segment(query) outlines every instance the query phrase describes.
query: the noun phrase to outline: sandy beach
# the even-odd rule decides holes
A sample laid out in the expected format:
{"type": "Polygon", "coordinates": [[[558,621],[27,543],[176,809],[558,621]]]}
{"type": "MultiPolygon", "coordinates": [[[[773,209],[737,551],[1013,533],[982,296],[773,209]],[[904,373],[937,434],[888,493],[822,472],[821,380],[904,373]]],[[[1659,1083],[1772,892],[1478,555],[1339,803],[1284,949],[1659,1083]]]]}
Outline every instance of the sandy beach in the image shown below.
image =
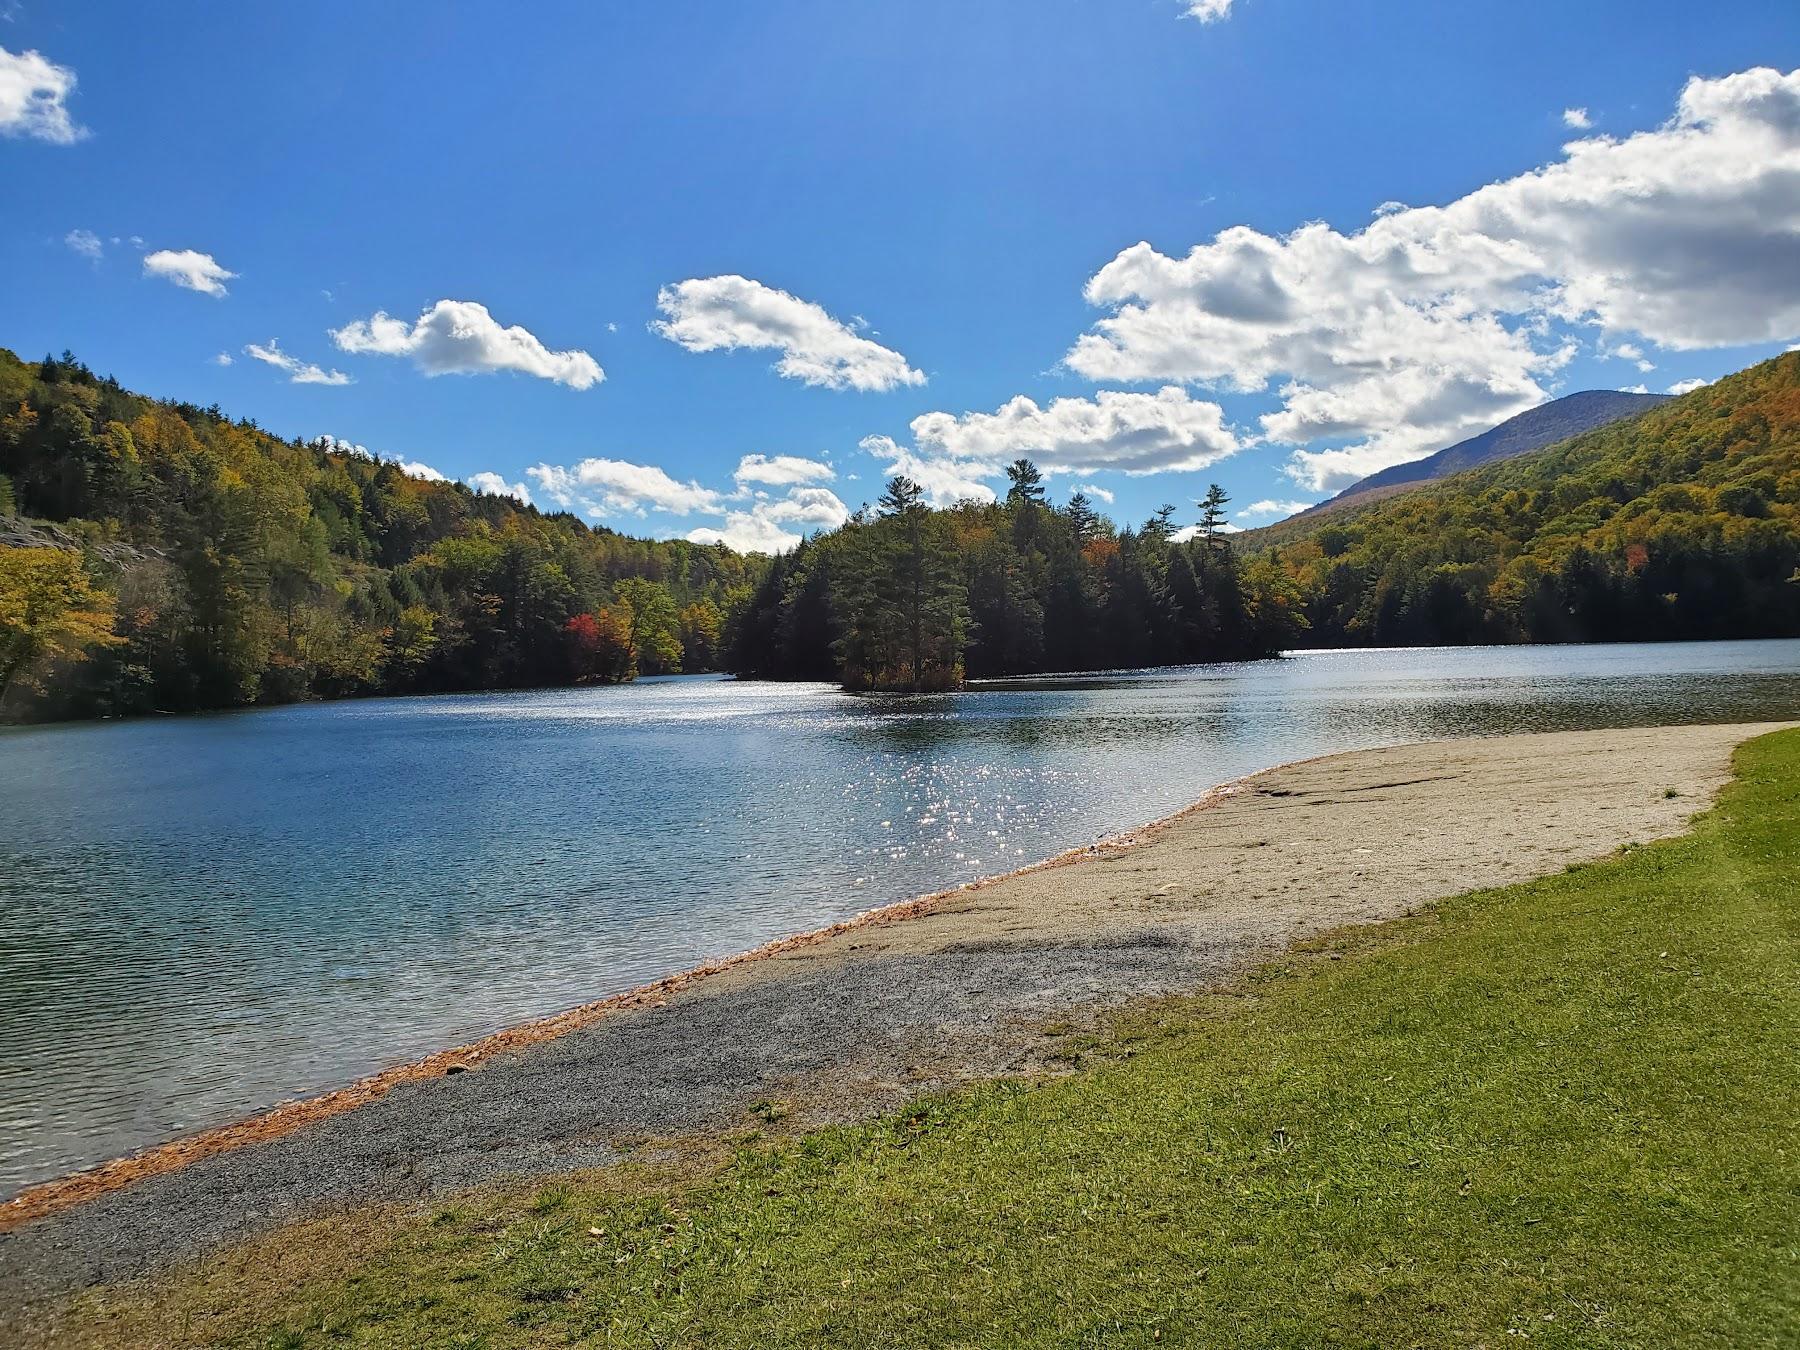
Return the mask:
{"type": "Polygon", "coordinates": [[[129,1278],[308,1214],[364,1203],[421,1201],[478,1184],[607,1165],[654,1140],[744,1126],[755,1102],[780,1099],[798,1125],[869,1114],[946,1083],[1043,1068],[1050,1022],[1080,1022],[1132,998],[1196,989],[1325,928],[1390,919],[1462,891],[1518,881],[1680,831],[1729,778],[1732,747],[1778,723],[1547,734],[1444,742],[1344,754],[1278,768],[1218,789],[1191,808],[1132,835],[979,884],[930,897],[439,1055],[330,1096],[31,1191],[0,1209],[0,1326],[26,1327],[33,1306],[94,1283],[129,1278]]]}

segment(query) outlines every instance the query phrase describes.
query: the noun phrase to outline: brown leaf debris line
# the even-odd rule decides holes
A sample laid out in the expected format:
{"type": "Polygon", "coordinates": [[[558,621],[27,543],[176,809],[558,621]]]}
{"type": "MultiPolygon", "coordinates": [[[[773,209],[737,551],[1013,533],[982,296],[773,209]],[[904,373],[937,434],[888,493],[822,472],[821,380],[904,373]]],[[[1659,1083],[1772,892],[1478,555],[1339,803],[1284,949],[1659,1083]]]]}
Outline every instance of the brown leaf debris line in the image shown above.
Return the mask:
{"type": "Polygon", "coordinates": [[[846,921],[776,940],[751,950],[696,967],[607,998],[498,1031],[476,1041],[369,1075],[346,1087],[306,1099],[288,1102],[242,1120],[207,1129],[26,1188],[0,1206],[0,1234],[85,1203],[105,1194],[228,1151],[277,1139],[302,1127],[374,1103],[397,1084],[471,1070],[489,1057],[567,1035],[619,1012],[662,1005],[670,997],[726,971],[813,946],[850,932],[922,917],[953,897],[984,889],[1018,876],[1123,852],[1136,847],[1187,815],[1213,806],[1235,794],[1248,779],[1239,779],[1212,789],[1194,803],[1139,830],[1070,849],[1039,862],[917,898],[866,911],[846,921]]]}

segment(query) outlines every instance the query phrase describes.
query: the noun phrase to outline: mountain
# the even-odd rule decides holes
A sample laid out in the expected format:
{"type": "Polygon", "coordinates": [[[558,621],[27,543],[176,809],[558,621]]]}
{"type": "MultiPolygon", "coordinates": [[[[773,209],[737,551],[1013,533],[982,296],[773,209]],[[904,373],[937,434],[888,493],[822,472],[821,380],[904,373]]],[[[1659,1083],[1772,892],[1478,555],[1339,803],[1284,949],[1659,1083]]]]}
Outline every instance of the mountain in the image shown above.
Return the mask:
{"type": "MultiPolygon", "coordinates": [[[[1301,594],[1313,641],[1321,645],[1388,645],[1800,636],[1800,352],[1790,352],[1678,398],[1657,401],[1650,409],[1546,446],[1359,502],[1337,513],[1290,520],[1259,540],[1237,535],[1238,547],[1274,560],[1301,594]]],[[[1565,399],[1510,422],[1508,427],[1575,400],[1565,399]]]]}
{"type": "Polygon", "coordinates": [[[1331,498],[1289,519],[1298,520],[1340,512],[1349,506],[1366,504],[1428,481],[1444,478],[1471,468],[1519,456],[1664,404],[1672,396],[1607,390],[1591,390],[1568,395],[1526,411],[1482,433],[1415,461],[1389,467],[1358,481],[1331,498]]]}
{"type": "Polygon", "coordinates": [[[1353,484],[1322,506],[1342,503],[1444,477],[1486,464],[1513,458],[1640,413],[1669,401],[1672,396],[1609,390],[1591,390],[1571,394],[1521,413],[1478,435],[1455,444],[1422,459],[1384,469],[1353,484]]]}

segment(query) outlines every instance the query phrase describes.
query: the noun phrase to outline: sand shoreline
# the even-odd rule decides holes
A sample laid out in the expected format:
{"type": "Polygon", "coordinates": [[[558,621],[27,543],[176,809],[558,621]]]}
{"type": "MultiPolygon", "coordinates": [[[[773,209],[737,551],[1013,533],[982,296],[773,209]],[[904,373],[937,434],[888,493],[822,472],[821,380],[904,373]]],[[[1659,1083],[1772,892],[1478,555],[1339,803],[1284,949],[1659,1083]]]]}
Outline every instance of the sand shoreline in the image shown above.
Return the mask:
{"type": "Polygon", "coordinates": [[[354,1086],[27,1191],[13,1201],[0,1245],[0,1329],[30,1305],[99,1282],[132,1277],[305,1215],[376,1202],[419,1202],[485,1183],[554,1175],[617,1162],[641,1141],[741,1128],[757,1100],[790,1101],[796,1126],[890,1110],[922,1090],[1044,1067],[1047,1023],[1086,1019],[1134,998],[1201,989],[1320,930],[1405,915],[1454,894],[1542,875],[1630,844],[1681,833],[1729,778],[1732,749],[1784,722],[1554,733],[1413,744],[1302,760],[1230,782],[1148,827],[985,880],[878,910],[391,1070],[354,1086]]]}
{"type": "Polygon", "coordinates": [[[1048,858],[942,890],[866,910],[834,924],[778,938],[753,948],[668,975],[610,996],[500,1029],[477,1039],[371,1073],[341,1087],[283,1103],[227,1123],[198,1130],[25,1187],[0,1204],[0,1234],[142,1180],[173,1171],[208,1156],[278,1138],[304,1126],[374,1102],[398,1084],[474,1070],[490,1056],[555,1039],[627,1010],[664,1006],[668,997],[741,966],[778,957],[858,930],[919,917],[949,898],[1049,869],[1137,847],[1174,822],[1216,804],[1261,775],[1331,757],[1319,756],[1278,765],[1210,787],[1199,799],[1141,827],[1063,851],[1048,858]]]}

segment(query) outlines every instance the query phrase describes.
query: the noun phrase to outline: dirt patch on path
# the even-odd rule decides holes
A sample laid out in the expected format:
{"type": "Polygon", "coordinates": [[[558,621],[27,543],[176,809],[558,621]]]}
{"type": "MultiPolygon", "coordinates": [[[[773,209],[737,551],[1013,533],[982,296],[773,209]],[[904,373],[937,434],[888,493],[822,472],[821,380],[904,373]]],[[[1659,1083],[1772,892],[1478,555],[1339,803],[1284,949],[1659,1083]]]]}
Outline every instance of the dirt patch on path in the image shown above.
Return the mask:
{"type": "Polygon", "coordinates": [[[1530,878],[1632,843],[1678,833],[1728,779],[1731,748],[1777,723],[1569,733],[1444,742],[1330,756],[1253,776],[1136,835],[775,947],[739,961],[561,1017],[389,1074],[334,1108],[259,1122],[160,1151],[165,1162],[69,1192],[0,1238],[0,1328],[24,1332],[48,1301],[93,1283],[128,1278],[304,1215],[367,1202],[423,1199],[494,1180],[528,1178],[610,1163],[631,1140],[737,1126],[759,1098],[789,1099],[804,1123],[867,1114],[943,1084],[1035,1067],[1050,1020],[1085,1017],[1134,997],[1196,989],[1321,928],[1397,916],[1458,892],[1530,878]]]}

